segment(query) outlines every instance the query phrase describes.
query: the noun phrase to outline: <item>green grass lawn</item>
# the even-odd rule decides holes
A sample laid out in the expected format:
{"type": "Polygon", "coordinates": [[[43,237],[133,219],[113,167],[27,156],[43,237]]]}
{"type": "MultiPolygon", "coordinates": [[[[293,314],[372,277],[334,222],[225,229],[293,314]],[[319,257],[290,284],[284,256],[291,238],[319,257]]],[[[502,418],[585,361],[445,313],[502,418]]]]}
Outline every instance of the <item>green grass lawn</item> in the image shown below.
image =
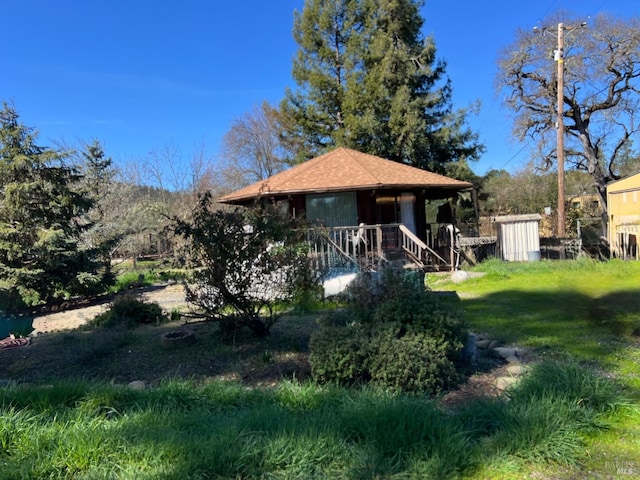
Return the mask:
{"type": "Polygon", "coordinates": [[[393,395],[369,389],[345,389],[290,381],[263,388],[250,388],[235,382],[167,379],[141,391],[105,382],[41,382],[37,385],[11,385],[0,388],[0,479],[232,479],[243,478],[310,479],[403,479],[640,478],[640,401],[639,390],[640,263],[550,262],[507,264],[492,261],[480,267],[486,275],[455,285],[438,276],[427,278],[432,290],[456,290],[471,328],[528,350],[536,365],[508,397],[474,400],[456,410],[442,411],[436,399],[405,395],[393,395]]]}
{"type": "MultiPolygon", "coordinates": [[[[640,262],[613,261],[604,263],[587,260],[560,262],[548,261],[512,264],[496,261],[485,262],[474,270],[485,274],[481,277],[476,277],[459,284],[434,276],[427,278],[432,290],[455,290],[459,295],[470,327],[477,332],[484,332],[506,344],[513,344],[527,349],[538,359],[574,360],[621,384],[633,407],[623,413],[611,418],[611,430],[591,437],[580,474],[567,474],[567,478],[640,478],[640,355],[640,262]]],[[[512,477],[507,476],[504,472],[489,470],[488,474],[497,474],[498,478],[521,478],[527,471],[516,468],[512,477]]],[[[551,478],[565,478],[556,472],[551,478]]]]}
{"type": "Polygon", "coordinates": [[[583,362],[592,363],[609,371],[635,390],[640,392],[640,356],[638,346],[640,342],[640,262],[614,261],[607,263],[585,260],[560,262],[546,261],[521,264],[515,264],[493,261],[481,265],[475,270],[486,274],[457,285],[434,277],[428,279],[433,290],[455,290],[461,298],[467,320],[471,328],[479,332],[485,332],[507,344],[512,343],[533,349],[541,356],[558,357],[569,357],[583,362]]]}

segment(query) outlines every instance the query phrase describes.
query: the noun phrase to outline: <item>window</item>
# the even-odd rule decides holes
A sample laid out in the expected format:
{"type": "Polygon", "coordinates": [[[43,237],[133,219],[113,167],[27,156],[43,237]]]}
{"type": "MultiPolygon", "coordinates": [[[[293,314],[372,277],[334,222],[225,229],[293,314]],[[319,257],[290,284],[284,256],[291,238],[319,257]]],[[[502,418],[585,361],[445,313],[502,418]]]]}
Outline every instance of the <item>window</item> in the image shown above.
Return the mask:
{"type": "Polygon", "coordinates": [[[308,221],[312,223],[316,223],[326,227],[345,226],[353,226],[358,225],[357,216],[357,201],[355,192],[339,192],[328,194],[315,194],[306,196],[306,216],[308,221]]]}

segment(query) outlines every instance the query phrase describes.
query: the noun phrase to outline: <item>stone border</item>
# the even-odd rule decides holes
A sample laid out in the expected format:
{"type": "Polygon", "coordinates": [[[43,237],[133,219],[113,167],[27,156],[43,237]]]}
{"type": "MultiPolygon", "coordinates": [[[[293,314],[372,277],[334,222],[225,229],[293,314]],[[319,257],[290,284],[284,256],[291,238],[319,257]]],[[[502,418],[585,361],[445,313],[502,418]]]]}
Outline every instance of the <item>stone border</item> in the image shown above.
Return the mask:
{"type": "Polygon", "coordinates": [[[501,346],[497,340],[491,339],[486,336],[472,333],[470,336],[475,336],[475,347],[478,349],[486,350],[504,361],[507,365],[507,371],[510,376],[501,376],[496,379],[496,386],[502,393],[517,384],[520,380],[529,370],[529,366],[524,363],[524,350],[516,347],[509,347],[501,346]]]}

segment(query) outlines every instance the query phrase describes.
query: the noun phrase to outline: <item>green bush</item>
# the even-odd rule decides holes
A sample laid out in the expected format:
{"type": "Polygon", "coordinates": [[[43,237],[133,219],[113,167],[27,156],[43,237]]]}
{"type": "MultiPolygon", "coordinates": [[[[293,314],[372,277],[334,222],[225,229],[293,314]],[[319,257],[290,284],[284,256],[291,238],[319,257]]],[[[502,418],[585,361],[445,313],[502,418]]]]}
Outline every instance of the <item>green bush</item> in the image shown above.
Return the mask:
{"type": "Polygon", "coordinates": [[[417,330],[427,332],[431,336],[452,342],[452,347],[456,350],[462,346],[467,332],[464,323],[460,310],[454,306],[441,302],[434,294],[428,292],[419,294],[398,295],[386,298],[375,310],[372,317],[375,323],[380,324],[397,323],[400,329],[399,336],[412,327],[417,330]]]}
{"type": "Polygon", "coordinates": [[[310,361],[314,377],[320,383],[336,383],[342,385],[353,385],[368,381],[370,376],[368,365],[368,359],[370,355],[368,346],[370,338],[366,331],[358,325],[327,325],[312,336],[310,347],[310,361]]]}
{"type": "Polygon", "coordinates": [[[119,274],[114,284],[110,290],[114,293],[125,291],[129,289],[137,288],[152,285],[158,281],[158,277],[156,273],[147,271],[147,272],[131,271],[119,274]]]}
{"type": "Polygon", "coordinates": [[[466,334],[464,323],[456,306],[440,302],[436,296],[419,287],[414,280],[393,271],[381,274],[378,280],[366,275],[351,289],[349,306],[346,310],[334,313],[320,320],[320,329],[312,336],[310,361],[314,378],[320,382],[332,382],[344,385],[368,382],[394,392],[416,392],[437,394],[458,381],[459,377],[455,365],[466,334]]]}
{"type": "Polygon", "coordinates": [[[154,302],[146,302],[135,294],[125,294],[117,297],[111,304],[108,310],[96,316],[89,324],[93,326],[106,327],[112,327],[123,326],[128,328],[132,328],[141,324],[159,324],[165,322],[167,318],[158,304],[154,302]]]}
{"type": "Polygon", "coordinates": [[[409,332],[399,337],[394,328],[386,328],[374,335],[370,345],[370,356],[368,360],[368,365],[372,383],[393,392],[414,392],[427,393],[435,395],[440,393],[459,381],[460,376],[450,358],[451,350],[449,343],[445,340],[433,336],[425,332],[409,332]]]}
{"type": "Polygon", "coordinates": [[[346,298],[353,312],[365,321],[378,308],[380,304],[390,299],[404,299],[419,296],[425,292],[424,283],[416,282],[416,276],[402,269],[394,268],[386,268],[379,272],[361,272],[354,281],[350,283],[345,293],[346,298]]]}

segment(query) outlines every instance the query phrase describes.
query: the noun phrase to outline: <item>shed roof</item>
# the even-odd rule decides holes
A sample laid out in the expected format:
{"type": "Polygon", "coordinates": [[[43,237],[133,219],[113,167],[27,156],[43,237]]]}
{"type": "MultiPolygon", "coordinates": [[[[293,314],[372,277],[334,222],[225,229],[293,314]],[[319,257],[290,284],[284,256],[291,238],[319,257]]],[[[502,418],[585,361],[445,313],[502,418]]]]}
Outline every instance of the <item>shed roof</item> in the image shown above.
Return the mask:
{"type": "Polygon", "coordinates": [[[458,191],[473,188],[471,183],[457,180],[438,174],[343,147],[339,147],[327,153],[236,191],[222,197],[219,201],[225,203],[239,203],[261,196],[272,196],[294,194],[398,188],[419,188],[458,191]]]}
{"type": "Polygon", "coordinates": [[[497,216],[493,217],[492,221],[496,223],[510,223],[523,222],[540,221],[543,217],[539,214],[521,214],[519,215],[509,215],[497,216]]]}

